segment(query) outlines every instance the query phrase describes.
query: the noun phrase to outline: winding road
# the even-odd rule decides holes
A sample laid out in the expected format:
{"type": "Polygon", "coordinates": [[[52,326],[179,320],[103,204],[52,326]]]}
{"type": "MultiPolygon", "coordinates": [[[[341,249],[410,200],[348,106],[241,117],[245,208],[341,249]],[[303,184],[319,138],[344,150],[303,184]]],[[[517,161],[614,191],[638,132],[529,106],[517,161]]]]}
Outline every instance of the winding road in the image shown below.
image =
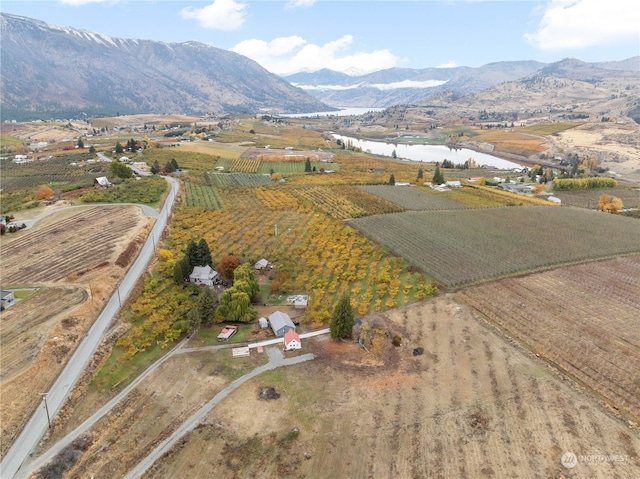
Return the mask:
{"type": "MultiPolygon", "coordinates": [[[[53,418],[60,410],[69,393],[87,365],[101,341],[112,320],[144,271],[154,253],[156,242],[159,241],[167,223],[180,185],[174,178],[165,177],[170,185],[170,191],[160,212],[155,212],[156,221],[137,258],[98,317],[68,361],[64,368],[46,395],[46,401],[39,406],[29,420],[22,432],[14,442],[0,464],[0,478],[10,479],[16,476],[26,459],[33,453],[48,427],[47,411],[45,409],[45,403],[48,408],[49,415],[53,418]]],[[[41,219],[51,212],[36,218],[41,219]]]]}

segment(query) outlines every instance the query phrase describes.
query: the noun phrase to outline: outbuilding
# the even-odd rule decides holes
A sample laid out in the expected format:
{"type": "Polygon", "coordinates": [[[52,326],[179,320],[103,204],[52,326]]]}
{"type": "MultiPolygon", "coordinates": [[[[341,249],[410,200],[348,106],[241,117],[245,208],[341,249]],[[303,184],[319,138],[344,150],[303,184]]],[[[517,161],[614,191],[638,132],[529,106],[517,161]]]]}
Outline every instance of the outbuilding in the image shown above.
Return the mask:
{"type": "Polygon", "coordinates": [[[283,337],[288,330],[296,330],[296,327],[287,313],[277,311],[268,316],[271,327],[274,333],[278,337],[283,337]]]}

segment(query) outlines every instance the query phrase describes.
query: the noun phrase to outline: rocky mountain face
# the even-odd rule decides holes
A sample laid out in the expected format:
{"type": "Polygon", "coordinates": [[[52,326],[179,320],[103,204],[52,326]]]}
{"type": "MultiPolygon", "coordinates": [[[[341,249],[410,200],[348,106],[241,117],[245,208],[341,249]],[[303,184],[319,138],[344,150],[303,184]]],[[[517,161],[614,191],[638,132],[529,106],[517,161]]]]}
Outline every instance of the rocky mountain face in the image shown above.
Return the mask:
{"type": "Polygon", "coordinates": [[[28,119],[58,117],[68,118],[137,113],[181,113],[190,114],[247,112],[251,113],[261,111],[295,113],[332,110],[331,108],[277,76],[270,73],[255,62],[241,55],[197,42],[173,43],[116,38],[87,31],[55,26],[37,20],[0,13],[0,34],[2,38],[0,53],[2,72],[0,83],[3,119],[28,119]]]}
{"type": "Polygon", "coordinates": [[[583,107],[590,114],[614,115],[640,119],[640,100],[638,93],[640,74],[640,57],[634,57],[627,60],[595,63],[588,63],[575,59],[567,59],[550,64],[532,61],[500,62],[488,64],[477,68],[464,67],[448,68],[409,69],[393,68],[361,76],[349,76],[325,70],[313,73],[299,73],[285,78],[293,84],[304,89],[320,100],[334,106],[387,107],[399,105],[434,105],[440,108],[450,107],[452,115],[473,115],[482,110],[490,109],[554,111],[558,109],[579,111],[583,107]]]}

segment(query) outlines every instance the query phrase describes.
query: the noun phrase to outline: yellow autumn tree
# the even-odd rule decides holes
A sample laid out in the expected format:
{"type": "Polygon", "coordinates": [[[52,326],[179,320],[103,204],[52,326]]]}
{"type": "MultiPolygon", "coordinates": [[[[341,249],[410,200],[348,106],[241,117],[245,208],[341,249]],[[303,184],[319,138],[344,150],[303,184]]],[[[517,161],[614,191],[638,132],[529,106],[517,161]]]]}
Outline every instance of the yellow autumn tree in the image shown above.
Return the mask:
{"type": "Polygon", "coordinates": [[[35,192],[35,196],[37,200],[44,201],[46,201],[52,199],[53,195],[53,191],[49,186],[45,185],[41,185],[35,192]]]}
{"type": "Polygon", "coordinates": [[[607,195],[608,194],[602,194],[599,199],[597,206],[599,210],[614,213],[623,209],[623,203],[619,198],[607,195]]]}

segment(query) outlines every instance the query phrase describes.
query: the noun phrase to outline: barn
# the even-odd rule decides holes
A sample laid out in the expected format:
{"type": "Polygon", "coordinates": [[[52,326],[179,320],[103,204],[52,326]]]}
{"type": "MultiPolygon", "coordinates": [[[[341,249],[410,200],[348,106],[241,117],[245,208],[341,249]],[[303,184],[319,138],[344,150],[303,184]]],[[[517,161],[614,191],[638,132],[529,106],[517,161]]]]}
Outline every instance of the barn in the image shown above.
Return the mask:
{"type": "Polygon", "coordinates": [[[278,337],[283,337],[288,330],[296,330],[296,327],[287,313],[277,311],[268,316],[271,327],[274,333],[278,337]]]}

